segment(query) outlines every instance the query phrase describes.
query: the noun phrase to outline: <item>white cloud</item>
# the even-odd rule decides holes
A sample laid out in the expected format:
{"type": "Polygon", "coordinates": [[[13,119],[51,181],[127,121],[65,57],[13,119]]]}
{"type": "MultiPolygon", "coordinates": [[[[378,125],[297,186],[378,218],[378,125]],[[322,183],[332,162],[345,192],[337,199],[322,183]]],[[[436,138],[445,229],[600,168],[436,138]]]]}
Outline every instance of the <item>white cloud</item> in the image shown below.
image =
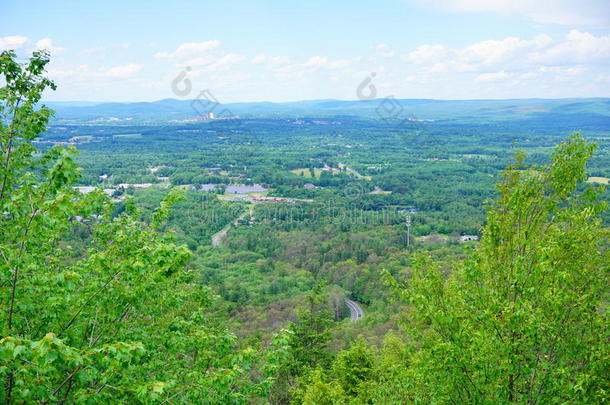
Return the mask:
{"type": "Polygon", "coordinates": [[[324,71],[325,80],[336,80],[346,78],[345,73],[349,74],[349,70],[342,70],[356,63],[360,58],[348,59],[338,59],[332,60],[323,56],[316,55],[309,58],[304,62],[298,63],[291,63],[290,59],[284,56],[266,57],[266,68],[273,72],[279,80],[310,80],[318,73],[324,71]]]}
{"type": "Polygon", "coordinates": [[[81,65],[73,69],[62,69],[48,68],[48,75],[51,79],[74,78],[76,77],[76,75],[82,72],[86,72],[88,69],[88,65],[81,65]]]}
{"type": "Polygon", "coordinates": [[[91,47],[93,48],[87,48],[79,52],[80,54],[85,55],[96,55],[98,58],[103,59],[105,53],[117,50],[126,49],[130,48],[130,43],[120,43],[118,44],[113,44],[105,46],[91,47]]]}
{"type": "Polygon", "coordinates": [[[525,49],[532,48],[537,48],[546,45],[552,41],[551,38],[545,35],[541,35],[530,41],[513,37],[509,37],[502,40],[487,40],[476,43],[462,50],[460,53],[468,64],[479,64],[487,66],[505,62],[512,59],[517,53],[525,49]]]}
{"type": "Polygon", "coordinates": [[[127,64],[129,65],[116,66],[109,69],[103,72],[104,76],[112,78],[125,78],[129,77],[138,72],[142,69],[142,65],[136,64],[127,64]]]}
{"type": "Polygon", "coordinates": [[[577,79],[582,77],[586,74],[588,69],[584,66],[543,66],[538,69],[540,74],[552,79],[556,81],[567,82],[572,82],[577,79]]]}
{"type": "Polygon", "coordinates": [[[534,72],[527,72],[522,74],[518,77],[521,79],[529,79],[534,78],[538,76],[538,74],[534,72]]]}
{"type": "Polygon", "coordinates": [[[581,65],[596,65],[603,66],[610,63],[610,36],[597,36],[577,30],[572,30],[565,37],[555,41],[549,35],[539,35],[529,40],[512,37],[499,40],[486,40],[474,43],[463,48],[451,48],[438,44],[423,44],[401,58],[406,61],[421,66],[421,71],[431,73],[464,72],[479,72],[484,73],[503,70],[512,71],[534,71],[541,65],[548,66],[564,65],[568,66],[581,65]]]}
{"type": "Polygon", "coordinates": [[[610,3],[606,0],[526,0],[425,0],[415,0],[422,4],[453,12],[483,12],[520,15],[540,24],[554,24],[570,26],[579,26],[610,27],[610,3]]]}
{"type": "Polygon", "coordinates": [[[208,67],[208,71],[215,71],[226,70],[230,68],[232,64],[242,61],[246,58],[240,54],[230,53],[225,55],[218,59],[208,67]]]}
{"type": "Polygon", "coordinates": [[[211,40],[198,43],[185,43],[180,45],[175,52],[176,56],[181,56],[197,54],[208,51],[208,50],[216,48],[220,45],[220,41],[216,40],[211,40]]]}
{"type": "Polygon", "coordinates": [[[51,69],[50,69],[48,69],[47,73],[48,75],[51,79],[69,77],[73,76],[75,74],[74,70],[51,69]]]}
{"type": "Polygon", "coordinates": [[[203,57],[199,57],[191,59],[183,63],[181,63],[178,65],[184,67],[189,66],[194,67],[207,65],[214,62],[217,59],[211,56],[201,56],[203,57]]]}
{"type": "Polygon", "coordinates": [[[498,72],[492,73],[486,73],[478,75],[475,79],[475,82],[490,82],[507,79],[513,76],[515,74],[502,71],[498,72]]]}
{"type": "Polygon", "coordinates": [[[376,46],[376,50],[380,53],[381,56],[386,57],[392,57],[395,55],[395,51],[391,49],[390,48],[387,44],[381,43],[376,46]]]}
{"type": "Polygon", "coordinates": [[[290,63],[290,58],[285,56],[275,56],[273,57],[267,57],[268,65],[268,67],[272,69],[287,65],[290,63]]]}
{"type": "Polygon", "coordinates": [[[440,73],[448,71],[448,66],[444,63],[437,63],[433,65],[429,68],[425,70],[428,72],[433,73],[440,73]]]}
{"type": "Polygon", "coordinates": [[[251,61],[252,64],[260,64],[266,61],[267,57],[263,54],[259,54],[252,58],[251,61]]]}
{"type": "Polygon", "coordinates": [[[245,73],[238,73],[234,74],[215,75],[210,77],[209,80],[213,83],[215,88],[240,88],[242,85],[239,83],[252,77],[252,75],[245,73]]]}
{"type": "Polygon", "coordinates": [[[336,69],[347,67],[351,64],[351,61],[343,59],[338,59],[333,61],[329,61],[326,57],[317,56],[313,56],[306,61],[303,65],[304,67],[309,68],[316,70],[321,68],[336,69]]]}
{"type": "Polygon", "coordinates": [[[250,59],[250,63],[254,65],[264,65],[265,68],[270,70],[275,73],[283,73],[292,72],[299,68],[299,66],[291,65],[290,58],[286,56],[270,56],[262,53],[258,54],[250,59]]]}
{"type": "Polygon", "coordinates": [[[290,64],[286,65],[282,65],[275,67],[272,68],[271,71],[278,74],[294,74],[300,76],[304,75],[304,71],[300,68],[303,66],[297,65],[293,65],[290,64]]]}
{"type": "Polygon", "coordinates": [[[337,69],[346,67],[352,64],[351,63],[349,60],[341,59],[340,59],[330,62],[329,67],[331,69],[337,69]]]}
{"type": "Polygon", "coordinates": [[[104,51],[108,48],[104,47],[91,47],[93,48],[88,48],[81,51],[80,50],[80,54],[85,55],[87,55],[96,54],[104,51]]]}
{"type": "Polygon", "coordinates": [[[545,50],[531,54],[531,59],[535,62],[549,64],[563,64],[599,62],[603,61],[610,62],[610,36],[603,36],[597,37],[589,33],[573,29],[567,34],[564,41],[557,43],[545,50]]]}
{"type": "Polygon", "coordinates": [[[220,44],[220,40],[207,40],[209,41],[183,43],[173,52],[159,52],[153,55],[156,59],[165,59],[180,58],[191,57],[195,56],[200,55],[210,50],[217,48],[220,44]]]}
{"type": "Polygon", "coordinates": [[[409,62],[417,64],[424,64],[434,62],[447,57],[451,54],[451,51],[443,45],[426,45],[428,44],[420,46],[416,49],[403,57],[403,59],[409,62]]]}
{"type": "Polygon", "coordinates": [[[578,75],[583,73],[587,69],[582,66],[562,67],[564,66],[542,66],[538,71],[545,73],[552,73],[564,75],[578,75]]]}
{"type": "Polygon", "coordinates": [[[325,57],[317,56],[313,56],[302,65],[306,67],[316,68],[320,68],[326,66],[328,63],[328,59],[325,57]]]}
{"type": "Polygon", "coordinates": [[[0,51],[5,50],[15,50],[19,48],[25,44],[28,40],[28,38],[23,36],[7,36],[0,38],[0,51]]]}
{"type": "Polygon", "coordinates": [[[38,40],[35,45],[36,50],[43,50],[43,49],[55,54],[63,52],[67,49],[64,48],[59,46],[56,46],[51,38],[45,38],[38,40]]]}

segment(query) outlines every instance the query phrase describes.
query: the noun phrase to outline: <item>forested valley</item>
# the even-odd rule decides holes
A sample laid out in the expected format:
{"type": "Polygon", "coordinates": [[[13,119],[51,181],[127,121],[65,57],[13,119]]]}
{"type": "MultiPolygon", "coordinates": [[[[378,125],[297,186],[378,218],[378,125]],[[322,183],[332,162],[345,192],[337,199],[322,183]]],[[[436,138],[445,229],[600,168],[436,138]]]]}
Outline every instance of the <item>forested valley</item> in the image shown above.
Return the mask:
{"type": "Polygon", "coordinates": [[[40,103],[42,92],[56,87],[44,74],[50,56],[36,51],[27,63],[18,62],[14,51],[0,53],[0,253],[2,320],[0,347],[1,400],[8,404],[522,404],[610,404],[609,241],[608,182],[610,178],[610,101],[604,99],[519,115],[503,105],[500,114],[479,110],[468,114],[385,119],[369,113],[247,114],[240,118],[185,120],[66,118],[40,103]]]}

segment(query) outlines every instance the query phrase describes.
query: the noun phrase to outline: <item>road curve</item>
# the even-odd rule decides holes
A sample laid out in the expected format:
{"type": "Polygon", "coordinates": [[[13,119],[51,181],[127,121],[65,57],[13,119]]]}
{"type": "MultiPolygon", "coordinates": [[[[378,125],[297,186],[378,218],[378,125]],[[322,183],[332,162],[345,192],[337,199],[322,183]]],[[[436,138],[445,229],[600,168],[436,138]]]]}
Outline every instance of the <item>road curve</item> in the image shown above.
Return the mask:
{"type": "Polygon", "coordinates": [[[348,307],[350,311],[350,322],[354,322],[363,318],[364,314],[362,308],[356,302],[346,298],[345,302],[348,307]]]}

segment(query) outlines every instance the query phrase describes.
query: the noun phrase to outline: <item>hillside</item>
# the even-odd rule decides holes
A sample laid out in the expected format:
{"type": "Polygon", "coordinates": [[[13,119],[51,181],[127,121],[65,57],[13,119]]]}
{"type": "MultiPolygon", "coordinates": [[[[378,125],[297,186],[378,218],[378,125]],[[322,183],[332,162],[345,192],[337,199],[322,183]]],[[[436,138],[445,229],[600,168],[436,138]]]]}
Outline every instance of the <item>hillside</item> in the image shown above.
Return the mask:
{"type": "MultiPolygon", "coordinates": [[[[590,99],[546,99],[466,100],[398,99],[391,101],[399,104],[395,118],[410,118],[430,120],[446,120],[458,122],[497,121],[528,119],[552,119],[569,120],[576,115],[585,115],[592,120],[601,120],[610,119],[610,98],[592,98],[590,99]]],[[[193,108],[193,100],[165,99],[153,102],[121,103],[102,103],[94,105],[75,105],[69,102],[52,102],[46,103],[56,111],[54,122],[107,120],[113,118],[154,123],[197,118],[198,114],[193,108]]],[[[380,108],[383,99],[367,101],[317,100],[277,103],[265,102],[219,104],[212,108],[217,115],[234,115],[251,118],[255,117],[264,118],[283,116],[293,118],[314,116],[319,117],[345,115],[373,118],[387,117],[380,108]]],[[[205,111],[212,109],[211,105],[205,111]]]]}

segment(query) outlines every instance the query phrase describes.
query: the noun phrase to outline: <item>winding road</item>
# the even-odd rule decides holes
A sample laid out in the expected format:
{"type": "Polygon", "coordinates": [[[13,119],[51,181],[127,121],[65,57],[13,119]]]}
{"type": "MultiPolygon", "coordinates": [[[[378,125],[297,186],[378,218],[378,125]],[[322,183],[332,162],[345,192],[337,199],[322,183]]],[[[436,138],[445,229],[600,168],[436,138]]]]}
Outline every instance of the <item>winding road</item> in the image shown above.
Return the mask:
{"type": "MultiPolygon", "coordinates": [[[[233,226],[237,226],[240,220],[244,218],[248,215],[252,216],[253,212],[253,207],[250,207],[249,210],[243,213],[233,221],[228,224],[220,231],[215,234],[211,237],[211,246],[217,247],[221,245],[226,238],[229,231],[233,226]]],[[[346,297],[345,302],[350,312],[350,321],[353,322],[360,320],[364,317],[364,313],[362,309],[358,303],[347,298],[346,297]]]]}
{"type": "Polygon", "coordinates": [[[356,302],[346,298],[345,301],[350,311],[350,322],[354,322],[363,318],[364,314],[362,308],[356,302]]]}

